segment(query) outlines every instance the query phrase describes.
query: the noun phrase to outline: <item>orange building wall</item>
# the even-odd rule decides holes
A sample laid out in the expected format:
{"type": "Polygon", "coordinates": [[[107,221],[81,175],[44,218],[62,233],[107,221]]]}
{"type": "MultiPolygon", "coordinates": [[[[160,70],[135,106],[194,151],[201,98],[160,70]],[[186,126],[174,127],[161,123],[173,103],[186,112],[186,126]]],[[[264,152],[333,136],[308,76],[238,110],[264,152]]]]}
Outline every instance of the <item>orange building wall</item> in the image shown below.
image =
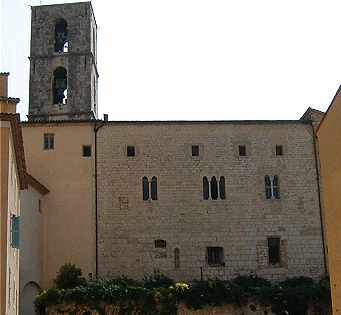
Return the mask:
{"type": "Polygon", "coordinates": [[[74,263],[81,268],[85,277],[90,273],[95,274],[95,224],[94,155],[94,125],[90,123],[71,123],[31,124],[27,123],[22,125],[25,151],[28,172],[49,189],[50,193],[44,197],[43,230],[43,287],[51,286],[52,282],[61,266],[66,263],[74,263]],[[44,133],[54,133],[54,150],[43,150],[43,141],[44,133]],[[82,157],[82,145],[92,145],[92,154],[90,158],[82,157]]]}
{"type": "Polygon", "coordinates": [[[329,270],[331,281],[332,298],[333,308],[333,314],[341,314],[341,223],[341,96],[339,93],[335,98],[333,103],[325,117],[325,118],[317,132],[320,157],[322,189],[323,193],[324,215],[328,256],[329,270]]]}

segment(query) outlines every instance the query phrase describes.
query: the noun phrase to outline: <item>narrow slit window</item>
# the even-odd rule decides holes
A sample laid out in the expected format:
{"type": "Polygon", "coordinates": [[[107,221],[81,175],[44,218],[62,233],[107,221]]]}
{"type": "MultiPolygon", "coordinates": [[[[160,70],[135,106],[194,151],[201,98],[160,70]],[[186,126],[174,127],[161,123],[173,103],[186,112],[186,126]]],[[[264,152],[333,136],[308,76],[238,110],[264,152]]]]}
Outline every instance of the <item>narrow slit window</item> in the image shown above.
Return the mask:
{"type": "Polygon", "coordinates": [[[280,249],[280,238],[276,237],[269,237],[268,240],[268,252],[269,264],[272,265],[276,265],[280,264],[281,260],[280,249]]]}
{"type": "Polygon", "coordinates": [[[158,196],[157,198],[157,179],[156,177],[152,177],[151,186],[151,199],[153,200],[157,200],[158,196]]]}
{"type": "Polygon", "coordinates": [[[282,156],[283,154],[283,146],[281,145],[276,145],[276,156],[282,156]]]}
{"type": "Polygon", "coordinates": [[[199,156],[199,145],[192,145],[192,156],[194,157],[199,156]]]}
{"type": "Polygon", "coordinates": [[[225,200],[226,198],[225,180],[225,177],[221,176],[219,182],[219,191],[220,199],[225,200]]]}
{"type": "Polygon", "coordinates": [[[246,146],[244,145],[239,145],[239,156],[246,156],[247,154],[246,150],[246,146]]]}
{"type": "Polygon", "coordinates": [[[143,200],[148,200],[149,198],[149,182],[147,177],[143,177],[142,182],[143,198],[143,200]]]}
{"type": "Polygon", "coordinates": [[[207,178],[208,177],[203,177],[203,198],[204,200],[208,200],[209,198],[209,182],[207,178]]]}
{"type": "Polygon", "coordinates": [[[179,269],[180,267],[180,252],[179,248],[175,248],[174,251],[174,267],[175,269],[179,269]]]}
{"type": "Polygon", "coordinates": [[[218,186],[217,181],[215,177],[212,177],[211,182],[211,197],[213,200],[217,200],[218,198],[218,186]]]}

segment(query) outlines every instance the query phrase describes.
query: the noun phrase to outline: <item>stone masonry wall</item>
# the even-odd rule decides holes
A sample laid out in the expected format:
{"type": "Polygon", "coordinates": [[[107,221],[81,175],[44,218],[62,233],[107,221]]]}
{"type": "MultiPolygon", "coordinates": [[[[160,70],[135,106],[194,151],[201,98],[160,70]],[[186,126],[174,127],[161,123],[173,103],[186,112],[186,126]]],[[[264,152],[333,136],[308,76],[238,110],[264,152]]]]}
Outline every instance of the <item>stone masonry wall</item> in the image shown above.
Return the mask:
{"type": "Polygon", "coordinates": [[[92,111],[96,112],[95,105],[94,91],[97,84],[96,61],[93,51],[97,44],[92,34],[96,34],[97,28],[90,1],[81,3],[73,3],[53,5],[45,5],[32,7],[31,26],[30,76],[30,90],[29,111],[30,119],[40,120],[59,119],[82,119],[91,117],[90,112],[92,111]],[[53,84],[53,72],[58,67],[62,67],[66,69],[67,73],[67,104],[62,105],[58,104],[53,104],[52,88],[53,84]],[[57,20],[63,18],[67,23],[68,45],[69,43],[68,52],[54,52],[55,36],[55,25],[57,20]]]}
{"type": "Polygon", "coordinates": [[[251,272],[275,281],[288,277],[301,276],[319,277],[324,271],[316,169],[311,125],[300,122],[291,122],[177,123],[134,123],[115,122],[104,125],[98,132],[98,214],[99,270],[100,276],[117,276],[124,275],[135,278],[141,278],[157,270],[176,280],[187,280],[218,277],[224,279],[251,272]],[[226,183],[226,200],[203,200],[203,175],[209,178],[224,176],[226,183]],[[281,199],[268,201],[265,196],[264,175],[279,175],[281,199]],[[277,266],[270,265],[268,259],[267,237],[281,237],[281,264],[277,266]],[[150,179],[155,175],[158,181],[158,200],[142,200],[142,179],[145,175],[150,179]],[[207,264],[206,251],[207,246],[223,246],[225,266],[212,267],[207,264]],[[180,249],[180,268],[174,268],[174,248],[180,249]],[[126,157],[126,145],[135,145],[136,157],[126,157]],[[166,249],[156,249],[153,242],[159,238],[167,242],[166,249]],[[191,157],[191,145],[200,145],[200,157],[191,157]],[[247,157],[238,157],[238,145],[245,145],[247,149],[247,157]],[[276,144],[284,146],[284,156],[275,156],[276,144]]]}

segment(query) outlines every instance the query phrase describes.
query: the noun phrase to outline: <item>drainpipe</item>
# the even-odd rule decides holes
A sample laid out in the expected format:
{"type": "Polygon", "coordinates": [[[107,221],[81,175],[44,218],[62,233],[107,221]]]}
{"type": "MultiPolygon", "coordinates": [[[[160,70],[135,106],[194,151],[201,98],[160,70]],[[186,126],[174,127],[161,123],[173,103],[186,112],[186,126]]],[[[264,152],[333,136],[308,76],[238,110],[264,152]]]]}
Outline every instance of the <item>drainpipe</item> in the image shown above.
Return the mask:
{"type": "Polygon", "coordinates": [[[317,150],[317,147],[316,136],[312,121],[310,121],[313,133],[313,141],[314,149],[315,161],[317,181],[318,193],[319,211],[320,217],[321,231],[321,235],[323,247],[323,248],[324,270],[326,275],[328,273],[327,266],[326,252],[325,237],[324,225],[322,209],[321,195],[320,176],[319,165],[318,161],[319,161],[317,150]]]}
{"type": "Polygon", "coordinates": [[[97,174],[97,133],[100,128],[104,126],[104,123],[100,120],[99,124],[95,123],[94,129],[95,139],[95,245],[96,249],[95,258],[95,274],[97,280],[98,278],[98,203],[97,174]]]}

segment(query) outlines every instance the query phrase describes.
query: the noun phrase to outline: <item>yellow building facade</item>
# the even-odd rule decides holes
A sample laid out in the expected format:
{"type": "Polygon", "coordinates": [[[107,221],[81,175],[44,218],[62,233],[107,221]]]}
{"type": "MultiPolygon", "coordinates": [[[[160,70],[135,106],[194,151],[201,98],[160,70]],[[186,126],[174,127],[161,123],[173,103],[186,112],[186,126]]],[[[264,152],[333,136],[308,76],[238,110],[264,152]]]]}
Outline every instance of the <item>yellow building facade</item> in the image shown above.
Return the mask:
{"type": "Polygon", "coordinates": [[[19,116],[16,112],[16,105],[20,99],[13,98],[9,98],[7,94],[7,83],[8,73],[0,73],[0,156],[1,160],[0,169],[0,260],[0,315],[14,315],[19,314],[19,235],[20,201],[20,190],[26,188],[24,151],[23,146],[21,130],[19,123],[19,116]]]}
{"type": "Polygon", "coordinates": [[[42,288],[51,286],[58,270],[64,263],[73,263],[82,268],[84,276],[88,277],[95,276],[96,270],[96,244],[95,165],[94,122],[52,122],[48,123],[30,122],[22,123],[22,129],[25,146],[25,152],[27,163],[27,170],[31,174],[52,192],[43,197],[44,209],[42,228],[43,248],[42,253],[43,257],[42,288]]]}
{"type": "Polygon", "coordinates": [[[322,184],[324,211],[324,217],[326,233],[328,260],[328,264],[331,283],[331,287],[333,310],[333,314],[341,314],[341,252],[340,248],[341,240],[341,150],[341,94],[339,89],[334,98],[317,131],[317,136],[319,148],[320,163],[322,184]]]}

